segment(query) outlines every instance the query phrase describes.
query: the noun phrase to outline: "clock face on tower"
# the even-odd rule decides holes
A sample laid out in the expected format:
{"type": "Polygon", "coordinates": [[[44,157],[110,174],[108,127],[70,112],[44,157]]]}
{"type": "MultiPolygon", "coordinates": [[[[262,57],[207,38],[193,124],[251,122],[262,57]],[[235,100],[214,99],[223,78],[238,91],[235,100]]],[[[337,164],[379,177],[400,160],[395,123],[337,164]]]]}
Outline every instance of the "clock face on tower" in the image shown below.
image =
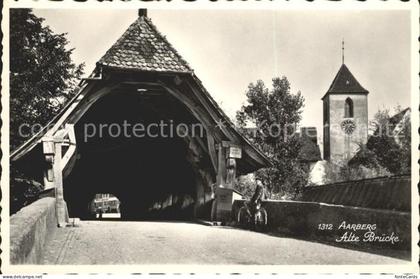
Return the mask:
{"type": "Polygon", "coordinates": [[[350,135],[353,133],[356,128],[356,126],[355,122],[351,119],[346,119],[341,122],[341,128],[344,132],[345,134],[350,135]]]}

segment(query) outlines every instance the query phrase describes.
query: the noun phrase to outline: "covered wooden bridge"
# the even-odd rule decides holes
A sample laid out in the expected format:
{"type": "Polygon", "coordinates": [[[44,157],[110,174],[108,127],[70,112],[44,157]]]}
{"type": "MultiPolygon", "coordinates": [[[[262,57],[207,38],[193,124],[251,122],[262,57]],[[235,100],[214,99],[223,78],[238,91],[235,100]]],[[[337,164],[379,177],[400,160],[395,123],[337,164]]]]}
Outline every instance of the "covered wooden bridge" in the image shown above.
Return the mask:
{"type": "Polygon", "coordinates": [[[190,217],[210,218],[212,206],[214,218],[221,220],[229,217],[232,204],[232,188],[236,176],[248,173],[270,165],[269,160],[235,129],[231,122],[203,86],[190,67],[164,37],[160,34],[147,16],[146,10],[139,10],[139,17],[98,62],[92,75],[81,82],[79,92],[59,114],[40,132],[12,153],[11,164],[25,173],[28,177],[40,181],[46,189],[53,189],[57,201],[58,223],[62,227],[69,217],[88,217],[88,205],[95,193],[112,193],[120,199],[122,216],[126,218],[145,218],[154,210],[164,210],[167,217],[190,217]],[[145,127],[154,127],[140,137],[133,134],[133,127],[140,122],[145,127]],[[176,127],[177,133],[170,134],[170,127],[176,127]],[[101,127],[107,127],[107,132],[98,133],[101,127]],[[185,131],[195,126],[195,134],[185,131]],[[124,124],[129,129],[129,133],[123,133],[124,124]],[[163,129],[159,123],[167,124],[163,129]]]}

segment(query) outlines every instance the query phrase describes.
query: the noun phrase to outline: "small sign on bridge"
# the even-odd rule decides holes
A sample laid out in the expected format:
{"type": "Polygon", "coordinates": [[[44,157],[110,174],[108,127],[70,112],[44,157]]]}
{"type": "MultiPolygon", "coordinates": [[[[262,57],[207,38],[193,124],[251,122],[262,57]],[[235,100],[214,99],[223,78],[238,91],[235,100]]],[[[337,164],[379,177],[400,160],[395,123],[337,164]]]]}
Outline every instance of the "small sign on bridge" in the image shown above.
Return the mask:
{"type": "Polygon", "coordinates": [[[242,149],[240,147],[234,146],[230,146],[229,149],[229,158],[231,158],[240,159],[242,156],[242,149]]]}

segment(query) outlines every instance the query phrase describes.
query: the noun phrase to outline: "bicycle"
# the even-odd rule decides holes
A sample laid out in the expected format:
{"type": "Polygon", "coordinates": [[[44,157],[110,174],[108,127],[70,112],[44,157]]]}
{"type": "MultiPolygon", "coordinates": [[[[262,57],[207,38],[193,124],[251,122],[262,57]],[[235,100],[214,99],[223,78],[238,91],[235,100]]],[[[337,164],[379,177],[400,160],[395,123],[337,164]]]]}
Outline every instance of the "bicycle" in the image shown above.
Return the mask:
{"type": "Polygon", "coordinates": [[[254,209],[250,208],[250,202],[245,202],[243,206],[239,209],[238,216],[237,220],[239,225],[244,229],[248,229],[261,232],[265,230],[267,226],[267,222],[268,216],[267,211],[262,207],[260,203],[255,204],[254,209]]]}

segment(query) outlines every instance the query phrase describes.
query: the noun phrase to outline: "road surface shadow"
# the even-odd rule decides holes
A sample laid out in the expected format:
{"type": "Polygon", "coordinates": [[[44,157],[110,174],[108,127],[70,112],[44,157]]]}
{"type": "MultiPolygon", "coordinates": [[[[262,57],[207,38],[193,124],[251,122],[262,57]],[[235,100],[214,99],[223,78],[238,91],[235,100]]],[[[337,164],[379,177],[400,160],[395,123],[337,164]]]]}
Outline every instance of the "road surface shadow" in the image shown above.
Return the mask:
{"type": "MultiPolygon", "coordinates": [[[[334,242],[334,241],[316,238],[312,236],[299,236],[288,233],[280,232],[260,232],[249,230],[250,232],[272,236],[272,237],[287,238],[311,242],[352,250],[369,253],[377,255],[386,256],[407,261],[411,261],[411,251],[404,250],[400,250],[385,248],[377,248],[358,245],[353,245],[345,243],[338,243],[334,242]]],[[[134,219],[107,218],[99,219],[92,219],[85,220],[88,221],[99,221],[103,222],[114,221],[133,222],[170,223],[180,223],[195,224],[205,226],[213,226],[208,222],[203,222],[199,220],[191,219],[158,219],[154,218],[134,219]]],[[[214,226],[214,227],[226,229],[239,230],[246,230],[242,228],[235,225],[225,225],[221,226],[214,226]]]]}
{"type": "Polygon", "coordinates": [[[82,220],[84,221],[88,221],[109,222],[116,222],[114,221],[121,222],[141,222],[160,223],[187,223],[191,224],[206,225],[201,222],[193,219],[158,219],[154,218],[130,219],[115,218],[108,217],[104,218],[87,218],[82,220]]]}

